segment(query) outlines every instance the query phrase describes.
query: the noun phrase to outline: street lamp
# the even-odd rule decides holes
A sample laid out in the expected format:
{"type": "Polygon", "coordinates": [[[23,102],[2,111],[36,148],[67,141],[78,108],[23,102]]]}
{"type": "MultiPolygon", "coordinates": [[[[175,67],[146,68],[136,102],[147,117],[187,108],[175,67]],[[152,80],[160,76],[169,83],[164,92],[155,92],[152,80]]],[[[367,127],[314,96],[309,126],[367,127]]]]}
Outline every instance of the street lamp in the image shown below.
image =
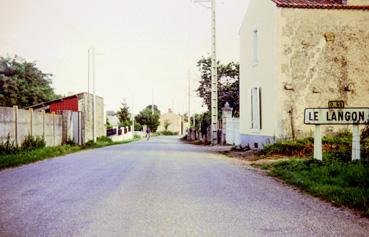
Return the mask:
{"type": "Polygon", "coordinates": [[[211,75],[212,73],[211,80],[211,144],[214,145],[218,144],[218,103],[217,80],[217,68],[216,45],[216,0],[194,0],[194,3],[198,3],[202,5],[205,3],[211,3],[211,42],[212,40],[211,49],[211,75]]]}

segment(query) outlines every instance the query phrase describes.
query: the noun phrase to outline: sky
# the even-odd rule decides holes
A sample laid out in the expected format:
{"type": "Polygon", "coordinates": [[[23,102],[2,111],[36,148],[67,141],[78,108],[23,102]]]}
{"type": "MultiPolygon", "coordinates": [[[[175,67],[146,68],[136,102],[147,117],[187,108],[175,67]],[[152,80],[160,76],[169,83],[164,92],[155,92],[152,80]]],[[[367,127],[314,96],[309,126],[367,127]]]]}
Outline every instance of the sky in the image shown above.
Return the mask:
{"type": "MultiPolygon", "coordinates": [[[[210,10],[190,0],[80,0],[0,0],[0,56],[17,55],[27,60],[36,62],[38,67],[44,72],[53,74],[52,81],[57,94],[65,95],[88,91],[88,49],[94,46],[96,53],[95,65],[96,77],[96,94],[104,98],[105,109],[117,111],[124,100],[132,108],[135,114],[154,101],[162,112],[166,112],[170,107],[177,113],[184,113],[188,111],[188,85],[190,80],[191,94],[190,101],[191,113],[204,111],[201,98],[197,97],[194,91],[197,87],[200,75],[195,62],[202,57],[210,55],[211,43],[210,10]]],[[[222,62],[239,61],[239,31],[249,0],[217,0],[217,58],[222,62]]]]}

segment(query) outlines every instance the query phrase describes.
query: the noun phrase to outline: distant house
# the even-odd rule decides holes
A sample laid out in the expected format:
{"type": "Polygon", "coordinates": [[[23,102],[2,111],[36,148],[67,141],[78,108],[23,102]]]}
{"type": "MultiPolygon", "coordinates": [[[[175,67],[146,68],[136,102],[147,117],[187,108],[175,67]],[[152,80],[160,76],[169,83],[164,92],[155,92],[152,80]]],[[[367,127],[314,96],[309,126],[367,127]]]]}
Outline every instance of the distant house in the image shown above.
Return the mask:
{"type": "Polygon", "coordinates": [[[111,126],[115,128],[118,127],[119,127],[120,122],[115,111],[106,111],[106,116],[107,120],[111,126]]]}
{"type": "MultiPolygon", "coordinates": [[[[47,112],[61,113],[66,110],[77,112],[81,112],[81,116],[82,136],[83,143],[93,139],[93,95],[86,93],[81,93],[69,96],[55,100],[41,103],[27,107],[32,109],[35,111],[39,111],[43,110],[47,112]]],[[[96,96],[96,137],[104,136],[106,135],[105,122],[104,105],[104,101],[102,97],[96,96]]]]}
{"type": "MultiPolygon", "coordinates": [[[[281,138],[291,138],[309,135],[313,128],[303,124],[304,109],[308,107],[327,107],[329,100],[343,100],[347,106],[369,106],[369,0],[251,0],[240,30],[240,121],[241,144],[248,144],[256,148],[281,138]]],[[[324,132],[333,132],[337,127],[324,126],[324,132]]]]}
{"type": "Polygon", "coordinates": [[[173,113],[174,112],[170,109],[168,109],[168,112],[160,116],[160,124],[158,128],[158,132],[167,130],[180,135],[184,134],[188,126],[183,120],[183,118],[181,115],[173,113]],[[166,128],[167,125],[167,129],[166,128]]]}

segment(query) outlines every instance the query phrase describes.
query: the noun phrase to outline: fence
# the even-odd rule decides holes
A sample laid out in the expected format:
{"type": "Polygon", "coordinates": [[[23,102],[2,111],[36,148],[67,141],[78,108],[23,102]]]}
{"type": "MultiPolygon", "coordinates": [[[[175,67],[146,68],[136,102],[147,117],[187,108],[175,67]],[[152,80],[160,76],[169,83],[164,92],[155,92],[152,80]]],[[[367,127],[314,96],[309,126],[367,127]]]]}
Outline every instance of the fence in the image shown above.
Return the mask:
{"type": "Polygon", "coordinates": [[[15,142],[17,145],[21,145],[27,135],[30,135],[36,137],[43,137],[47,146],[58,146],[70,139],[72,139],[76,144],[81,144],[81,113],[79,112],[63,111],[62,115],[51,113],[45,113],[44,111],[36,112],[31,109],[27,110],[20,109],[16,106],[12,107],[0,107],[0,141],[7,140],[9,135],[10,140],[15,142]]]}
{"type": "Polygon", "coordinates": [[[114,141],[121,141],[134,138],[133,137],[133,133],[130,127],[125,127],[121,128],[115,128],[107,129],[107,133],[106,135],[114,141]]]}

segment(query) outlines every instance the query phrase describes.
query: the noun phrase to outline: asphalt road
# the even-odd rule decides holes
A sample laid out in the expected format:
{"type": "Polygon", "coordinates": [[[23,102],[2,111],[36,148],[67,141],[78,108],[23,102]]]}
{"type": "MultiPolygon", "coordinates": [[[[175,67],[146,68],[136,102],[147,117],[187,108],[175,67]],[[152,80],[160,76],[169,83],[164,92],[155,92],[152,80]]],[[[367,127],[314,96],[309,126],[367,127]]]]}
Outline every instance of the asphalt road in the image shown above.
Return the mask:
{"type": "Polygon", "coordinates": [[[210,152],[201,147],[180,143],[177,139],[157,137],[148,142],[144,141],[86,151],[25,166],[0,172],[0,236],[25,236],[29,237],[72,236],[223,236],[355,236],[369,236],[369,221],[337,208],[309,196],[304,195],[276,181],[272,178],[261,175],[242,163],[210,152]]]}

